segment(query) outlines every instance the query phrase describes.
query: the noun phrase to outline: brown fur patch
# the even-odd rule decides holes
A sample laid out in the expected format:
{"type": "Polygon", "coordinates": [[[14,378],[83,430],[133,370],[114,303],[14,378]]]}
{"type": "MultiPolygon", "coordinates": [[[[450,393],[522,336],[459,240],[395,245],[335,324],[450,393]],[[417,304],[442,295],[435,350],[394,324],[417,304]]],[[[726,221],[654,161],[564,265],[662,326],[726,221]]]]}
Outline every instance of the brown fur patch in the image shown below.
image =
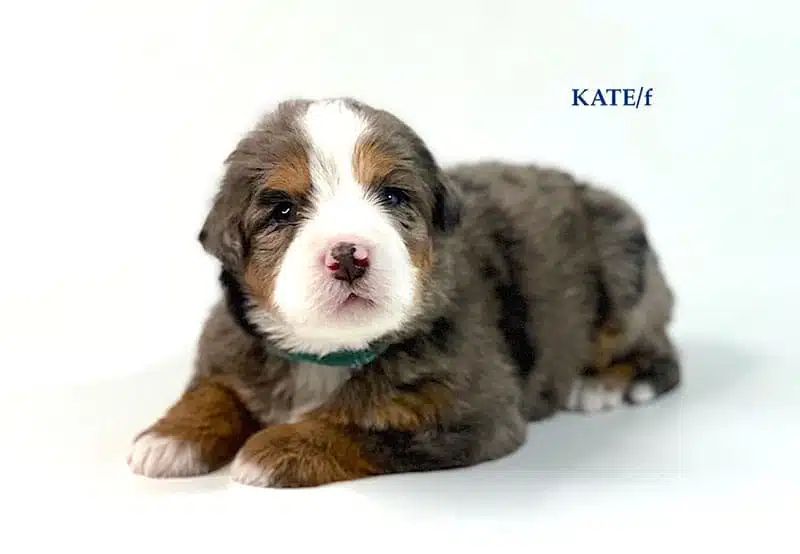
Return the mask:
{"type": "MultiPolygon", "coordinates": [[[[375,141],[367,140],[357,144],[353,158],[353,170],[358,182],[368,188],[379,186],[399,166],[398,161],[379,147],[375,141]]],[[[434,258],[433,245],[429,238],[409,246],[412,263],[423,273],[428,273],[432,267],[434,258]]]]}
{"type": "Polygon", "coordinates": [[[161,419],[143,433],[154,432],[164,436],[189,442],[197,446],[203,461],[212,470],[219,468],[232,460],[238,450],[252,433],[256,431],[258,426],[235,394],[219,380],[209,378],[201,381],[190,390],[186,391],[161,419]]]}
{"type": "Polygon", "coordinates": [[[278,487],[308,487],[378,475],[385,472],[375,462],[367,458],[356,434],[349,432],[346,428],[318,420],[308,420],[297,423],[278,425],[264,429],[252,437],[242,449],[239,458],[243,463],[256,465],[269,475],[270,486],[278,487]]]}
{"type": "Polygon", "coordinates": [[[400,430],[411,431],[439,422],[442,414],[452,406],[453,400],[451,391],[442,385],[434,383],[429,383],[412,393],[402,393],[390,399],[390,401],[376,407],[371,417],[373,427],[382,428],[392,427],[400,430]]]}
{"type": "Polygon", "coordinates": [[[629,382],[633,380],[636,372],[636,367],[631,363],[616,363],[602,370],[599,374],[600,378],[609,380],[615,382],[629,382]]]}
{"type": "Polygon", "coordinates": [[[262,256],[256,256],[248,262],[244,275],[244,281],[253,297],[259,300],[263,303],[265,308],[271,308],[273,305],[273,297],[276,275],[279,259],[275,259],[274,264],[271,259],[262,259],[262,256]]]}
{"type": "Polygon", "coordinates": [[[353,398],[340,398],[332,405],[322,407],[311,413],[310,417],[341,425],[353,425],[367,429],[381,429],[392,428],[405,431],[414,431],[439,422],[444,414],[451,410],[455,401],[451,390],[442,384],[431,382],[423,384],[411,391],[395,391],[386,395],[362,390],[353,398]]]}
{"type": "Polygon", "coordinates": [[[601,371],[611,365],[615,351],[616,351],[622,332],[615,324],[609,324],[598,331],[595,339],[594,348],[594,368],[601,371]]]}
{"type": "Polygon", "coordinates": [[[364,141],[356,145],[353,158],[353,171],[356,178],[359,183],[368,187],[380,184],[392,171],[396,166],[396,160],[391,156],[379,148],[375,142],[371,141],[364,141]]]}
{"type": "Polygon", "coordinates": [[[410,256],[413,264],[422,274],[428,274],[432,268],[435,258],[435,254],[432,241],[428,239],[418,245],[413,245],[410,249],[410,256]]]}
{"type": "MultiPolygon", "coordinates": [[[[249,236],[250,246],[244,272],[244,281],[252,295],[260,301],[268,309],[272,307],[274,286],[274,281],[283,255],[290,244],[293,233],[291,229],[283,229],[272,232],[260,234],[256,237],[249,236]]],[[[306,152],[302,145],[296,143],[283,154],[277,166],[271,173],[264,188],[283,191],[291,196],[300,197],[308,193],[312,186],[310,169],[306,152]]],[[[253,223],[258,219],[255,210],[245,222],[245,232],[251,234],[253,223]]]]}
{"type": "Polygon", "coordinates": [[[630,385],[633,381],[636,374],[636,368],[634,364],[625,362],[623,363],[616,363],[610,366],[600,369],[594,374],[594,378],[600,381],[604,387],[610,390],[627,390],[630,385]]]}
{"type": "Polygon", "coordinates": [[[266,184],[267,188],[279,190],[283,191],[293,196],[301,196],[309,192],[312,184],[311,179],[311,174],[307,154],[302,146],[298,144],[291,148],[282,158],[276,169],[272,172],[266,184]]]}

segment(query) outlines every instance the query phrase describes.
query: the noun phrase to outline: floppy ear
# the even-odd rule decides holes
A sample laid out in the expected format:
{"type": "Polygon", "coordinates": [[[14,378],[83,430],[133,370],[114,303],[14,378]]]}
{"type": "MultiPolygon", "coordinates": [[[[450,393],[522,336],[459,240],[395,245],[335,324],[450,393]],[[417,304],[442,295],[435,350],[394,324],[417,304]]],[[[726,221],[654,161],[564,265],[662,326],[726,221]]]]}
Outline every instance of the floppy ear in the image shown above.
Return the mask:
{"type": "Polygon", "coordinates": [[[449,233],[460,223],[463,206],[463,202],[460,191],[454,183],[440,171],[437,173],[437,182],[434,187],[434,198],[433,223],[435,229],[445,233],[449,233]]]}
{"type": "Polygon", "coordinates": [[[240,219],[231,202],[220,192],[215,198],[197,239],[207,252],[219,260],[225,267],[233,269],[238,268],[243,258],[243,235],[240,224],[240,219]]]}

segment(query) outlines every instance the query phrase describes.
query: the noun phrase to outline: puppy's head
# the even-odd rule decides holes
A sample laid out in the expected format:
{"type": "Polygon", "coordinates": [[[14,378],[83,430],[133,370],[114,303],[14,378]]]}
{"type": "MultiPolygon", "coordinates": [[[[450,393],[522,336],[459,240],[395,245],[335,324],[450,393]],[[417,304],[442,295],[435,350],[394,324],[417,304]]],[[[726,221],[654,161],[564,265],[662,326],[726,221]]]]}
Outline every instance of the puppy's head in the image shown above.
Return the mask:
{"type": "Polygon", "coordinates": [[[448,233],[459,223],[460,203],[457,193],[443,175],[423,142],[410,128],[390,114],[349,99],[312,101],[298,100],[282,103],[242,140],[228,159],[222,185],[199,237],[205,248],[220,260],[227,271],[229,286],[236,286],[240,312],[248,322],[283,348],[319,354],[345,349],[359,349],[389,333],[397,331],[417,313],[436,255],[433,242],[437,235],[448,233]]]}

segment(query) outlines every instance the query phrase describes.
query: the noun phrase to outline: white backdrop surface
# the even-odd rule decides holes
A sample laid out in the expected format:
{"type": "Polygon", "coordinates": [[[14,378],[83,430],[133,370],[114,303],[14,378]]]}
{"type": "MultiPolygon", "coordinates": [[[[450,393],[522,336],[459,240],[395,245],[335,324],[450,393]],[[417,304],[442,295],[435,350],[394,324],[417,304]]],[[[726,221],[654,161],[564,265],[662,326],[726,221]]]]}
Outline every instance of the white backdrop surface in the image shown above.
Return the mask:
{"type": "Polygon", "coordinates": [[[4,3],[0,4],[0,225],[3,259],[0,281],[0,469],[1,550],[14,553],[81,544],[86,551],[264,549],[425,552],[439,550],[669,551],[695,547],[770,547],[797,534],[800,394],[797,357],[800,259],[796,163],[800,45],[794,3],[640,2],[609,0],[455,2],[97,1],[4,3]],[[510,458],[469,470],[393,477],[306,491],[253,490],[228,484],[224,473],[201,479],[157,483],[130,476],[124,461],[131,436],[174,400],[188,372],[199,325],[216,292],[216,267],[195,241],[226,153],[261,111],[290,96],[332,96],[347,94],[396,112],[419,131],[443,163],[490,157],[556,164],[627,194],[644,213],[679,300],[675,333],[686,359],[683,390],[649,407],[589,417],[566,415],[530,427],[528,445],[510,458]],[[652,107],[572,107],[572,88],[653,87],[652,107]]]}

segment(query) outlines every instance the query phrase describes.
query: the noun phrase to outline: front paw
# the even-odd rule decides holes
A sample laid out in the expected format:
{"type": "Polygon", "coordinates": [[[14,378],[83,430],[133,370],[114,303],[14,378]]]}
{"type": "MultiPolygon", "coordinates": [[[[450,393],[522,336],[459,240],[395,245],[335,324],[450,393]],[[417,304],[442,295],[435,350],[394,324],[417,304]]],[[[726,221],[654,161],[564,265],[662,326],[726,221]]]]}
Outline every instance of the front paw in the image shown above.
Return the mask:
{"type": "Polygon", "coordinates": [[[189,440],[180,439],[164,435],[154,431],[142,433],[134,442],[128,457],[128,465],[133,472],[139,475],[152,478],[163,478],[186,477],[201,475],[208,473],[210,469],[208,465],[202,458],[200,445],[189,440]]]}
{"type": "Polygon", "coordinates": [[[193,389],[186,392],[168,411],[162,418],[135,439],[127,462],[134,473],[154,478],[184,477],[202,475],[218,469],[232,460],[237,451],[256,428],[256,424],[233,391],[213,380],[200,381],[193,389]]]}
{"type": "Polygon", "coordinates": [[[263,430],[250,438],[235,458],[231,470],[232,480],[245,485],[278,488],[314,487],[335,482],[352,480],[382,473],[377,464],[367,458],[358,437],[348,433],[344,428],[316,421],[306,421],[298,423],[274,426],[263,430]]]}

